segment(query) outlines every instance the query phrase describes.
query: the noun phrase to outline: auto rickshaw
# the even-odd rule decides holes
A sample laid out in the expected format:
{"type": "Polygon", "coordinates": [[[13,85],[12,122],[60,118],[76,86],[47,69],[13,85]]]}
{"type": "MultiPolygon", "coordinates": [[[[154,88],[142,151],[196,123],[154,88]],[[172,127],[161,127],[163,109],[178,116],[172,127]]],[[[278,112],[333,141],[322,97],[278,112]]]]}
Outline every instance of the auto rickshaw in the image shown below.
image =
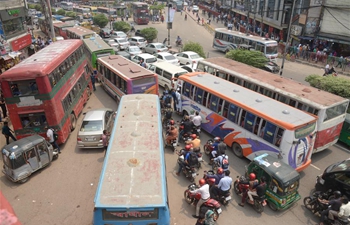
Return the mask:
{"type": "Polygon", "coordinates": [[[14,182],[24,183],[28,180],[30,175],[36,171],[41,169],[49,165],[51,161],[58,158],[58,153],[57,149],[54,150],[52,145],[41,136],[37,135],[33,135],[16,141],[9,144],[5,146],[2,150],[2,156],[4,164],[2,172],[7,176],[7,178],[14,182]]]}
{"type": "Polygon", "coordinates": [[[284,210],[292,206],[294,202],[298,201],[301,197],[298,192],[300,177],[299,173],[290,166],[286,164],[281,160],[274,157],[266,153],[265,153],[250,159],[252,160],[250,164],[246,167],[246,171],[247,175],[251,173],[255,173],[259,181],[262,176],[266,176],[266,181],[267,187],[265,195],[269,206],[272,210],[284,210]]]}

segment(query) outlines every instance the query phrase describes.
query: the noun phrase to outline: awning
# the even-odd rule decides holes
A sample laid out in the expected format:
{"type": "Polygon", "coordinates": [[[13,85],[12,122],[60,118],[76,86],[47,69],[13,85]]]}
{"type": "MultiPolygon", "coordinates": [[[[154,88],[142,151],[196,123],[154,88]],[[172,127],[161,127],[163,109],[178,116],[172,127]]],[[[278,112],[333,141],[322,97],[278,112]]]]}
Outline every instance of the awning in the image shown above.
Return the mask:
{"type": "Polygon", "coordinates": [[[298,36],[299,39],[308,40],[313,40],[314,38],[315,37],[302,36],[298,36]]]}
{"type": "Polygon", "coordinates": [[[317,38],[321,40],[325,40],[330,42],[334,42],[344,44],[350,45],[350,42],[349,37],[345,37],[337,35],[323,33],[319,33],[317,36],[317,38]]]}
{"type": "Polygon", "coordinates": [[[7,60],[13,59],[9,56],[9,55],[5,55],[0,57],[6,61],[7,60]]]}

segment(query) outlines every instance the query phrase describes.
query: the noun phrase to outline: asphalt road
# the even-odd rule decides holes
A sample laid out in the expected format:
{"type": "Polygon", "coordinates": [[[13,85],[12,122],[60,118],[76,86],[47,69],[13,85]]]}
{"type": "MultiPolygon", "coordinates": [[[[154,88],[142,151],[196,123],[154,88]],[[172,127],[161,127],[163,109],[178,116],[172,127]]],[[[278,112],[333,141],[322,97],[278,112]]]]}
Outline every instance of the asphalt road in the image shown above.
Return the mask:
{"type": "MultiPolygon", "coordinates": [[[[4,176],[0,177],[1,190],[12,205],[22,223],[26,225],[53,224],[87,225],[92,224],[94,198],[104,158],[103,151],[98,149],[79,150],[76,146],[76,140],[77,130],[74,130],[69,138],[67,143],[62,147],[63,151],[59,158],[48,167],[32,175],[27,183],[21,184],[12,183],[4,176]]],[[[233,199],[227,207],[223,207],[223,212],[217,224],[222,225],[231,224],[252,225],[270,224],[268,225],[286,224],[301,225],[318,223],[318,219],[305,209],[302,205],[302,200],[298,201],[292,208],[282,212],[275,212],[266,207],[264,214],[258,214],[249,206],[242,208],[237,205],[241,199],[233,194],[233,199]]],[[[178,177],[175,174],[177,156],[169,149],[165,149],[169,199],[172,220],[172,224],[183,225],[191,225],[196,223],[192,216],[195,210],[193,206],[189,206],[184,200],[183,193],[190,182],[182,176],[178,177]]],[[[333,146],[329,149],[314,155],[312,165],[301,173],[301,181],[299,191],[303,199],[314,186],[316,176],[322,173],[325,167],[332,163],[349,157],[349,153],[333,146]]],[[[211,35],[202,27],[189,20],[185,23],[178,12],[175,17],[174,28],[171,32],[173,41],[179,34],[185,41],[191,40],[200,42],[204,46],[204,50],[211,56],[219,56],[223,54],[211,49],[211,35]]],[[[85,112],[91,109],[106,107],[116,110],[118,105],[103,91],[102,87],[98,86],[96,90],[83,110],[85,112]]],[[[286,64],[285,74],[296,79],[305,76],[306,71],[315,71],[315,68],[294,63],[286,64]],[[302,68],[297,70],[294,68],[302,68]]],[[[244,173],[248,160],[237,159],[230,151],[228,153],[232,178],[244,173]]],[[[161,42],[166,36],[165,24],[150,24],[158,29],[161,42]]],[[[204,156],[205,162],[202,169],[199,173],[203,176],[203,171],[209,169],[207,158],[204,156]]],[[[202,144],[210,137],[204,132],[201,136],[202,144]]],[[[83,116],[79,116],[77,128],[81,123],[83,116]]],[[[5,141],[1,136],[1,142],[5,141]]],[[[2,167],[2,160],[0,166],[2,167]]]]}

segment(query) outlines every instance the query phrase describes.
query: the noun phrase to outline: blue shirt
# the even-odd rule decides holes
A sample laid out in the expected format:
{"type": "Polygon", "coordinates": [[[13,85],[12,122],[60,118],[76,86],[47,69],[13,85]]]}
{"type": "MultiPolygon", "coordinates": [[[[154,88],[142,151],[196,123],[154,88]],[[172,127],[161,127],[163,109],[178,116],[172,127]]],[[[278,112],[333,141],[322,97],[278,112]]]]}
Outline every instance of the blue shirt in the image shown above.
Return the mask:
{"type": "Polygon", "coordinates": [[[214,151],[218,151],[218,147],[219,143],[217,142],[215,142],[211,145],[214,147],[214,151]]]}
{"type": "Polygon", "coordinates": [[[219,188],[223,191],[228,191],[230,188],[232,184],[232,178],[228,176],[224,176],[226,177],[223,177],[220,181],[218,185],[218,189],[219,188]]]}
{"type": "Polygon", "coordinates": [[[207,178],[215,178],[215,185],[218,185],[220,181],[224,176],[224,174],[215,174],[213,175],[207,175],[207,178]]]}

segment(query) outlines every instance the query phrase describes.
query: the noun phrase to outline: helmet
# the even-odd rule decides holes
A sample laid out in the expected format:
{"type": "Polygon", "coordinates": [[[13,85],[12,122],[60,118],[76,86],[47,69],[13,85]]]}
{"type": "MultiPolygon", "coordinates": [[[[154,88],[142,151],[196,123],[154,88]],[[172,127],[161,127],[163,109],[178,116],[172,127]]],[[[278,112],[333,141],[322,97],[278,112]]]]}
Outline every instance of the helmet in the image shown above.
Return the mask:
{"type": "Polygon", "coordinates": [[[220,141],[220,137],[215,137],[214,140],[215,142],[219,142],[220,141]]]}
{"type": "Polygon", "coordinates": [[[201,186],[203,186],[206,182],[203,178],[199,180],[200,187],[201,186]]]}
{"type": "Polygon", "coordinates": [[[171,104],[169,102],[166,106],[167,108],[171,108],[171,104]]]}
{"type": "Polygon", "coordinates": [[[174,125],[175,124],[174,120],[170,120],[169,123],[170,125],[174,125]]]}
{"type": "Polygon", "coordinates": [[[223,174],[223,172],[224,172],[222,168],[220,167],[219,169],[218,167],[217,174],[223,174]]]}
{"type": "Polygon", "coordinates": [[[340,198],[341,196],[341,192],[339,191],[334,191],[333,193],[335,197],[336,198],[340,198]]]}
{"type": "Polygon", "coordinates": [[[198,138],[197,137],[197,135],[195,134],[191,134],[191,138],[194,139],[198,138]]]}
{"type": "Polygon", "coordinates": [[[190,151],[191,147],[191,145],[186,145],[185,148],[186,151],[190,151]]]}
{"type": "Polygon", "coordinates": [[[249,179],[252,181],[256,179],[256,175],[254,173],[250,173],[249,175],[249,179]]]}

